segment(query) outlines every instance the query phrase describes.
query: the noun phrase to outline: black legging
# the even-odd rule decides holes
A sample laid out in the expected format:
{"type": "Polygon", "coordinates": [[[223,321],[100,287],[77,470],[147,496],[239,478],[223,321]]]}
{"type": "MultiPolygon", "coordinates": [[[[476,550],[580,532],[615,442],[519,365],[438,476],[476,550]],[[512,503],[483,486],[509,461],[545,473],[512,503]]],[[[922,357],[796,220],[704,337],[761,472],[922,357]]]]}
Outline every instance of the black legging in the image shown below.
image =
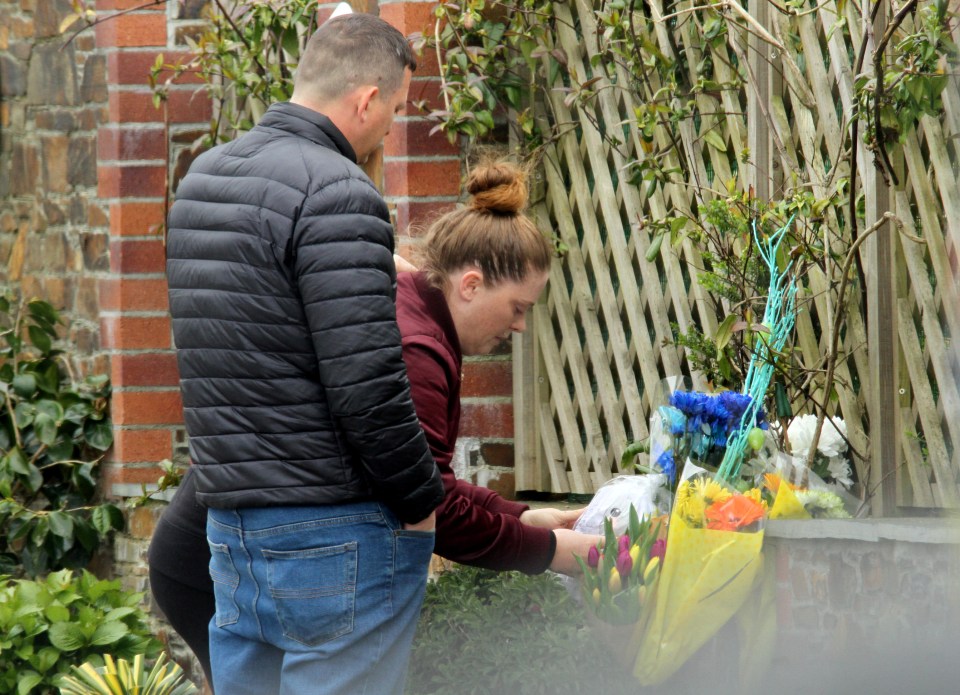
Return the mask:
{"type": "Polygon", "coordinates": [[[200,663],[212,692],[213,685],[210,663],[208,625],[215,612],[215,602],[213,593],[201,590],[173,579],[157,571],[151,566],[149,574],[151,592],[155,602],[164,614],[168,622],[193,651],[200,663]]]}

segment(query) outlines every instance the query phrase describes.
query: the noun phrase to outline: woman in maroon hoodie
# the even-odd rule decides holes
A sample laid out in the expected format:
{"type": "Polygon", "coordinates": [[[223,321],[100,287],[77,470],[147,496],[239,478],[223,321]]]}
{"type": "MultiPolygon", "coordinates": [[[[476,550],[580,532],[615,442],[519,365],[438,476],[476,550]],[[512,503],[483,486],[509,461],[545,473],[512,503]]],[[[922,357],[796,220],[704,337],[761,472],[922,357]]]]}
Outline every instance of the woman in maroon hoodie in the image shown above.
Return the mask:
{"type": "Polygon", "coordinates": [[[490,490],[457,479],[451,466],[460,422],[460,396],[463,356],[488,354],[513,333],[524,331],[526,313],[536,302],[546,283],[555,252],[551,243],[522,211],[528,199],[523,170],[507,162],[482,164],[473,170],[467,184],[469,203],[439,218],[430,226],[422,248],[419,271],[399,274],[397,304],[403,351],[416,411],[443,479],[446,497],[437,510],[436,554],[461,563],[498,570],[519,570],[533,575],[549,569],[568,574],[578,572],[574,554],[584,556],[599,538],[570,531],[581,510],[536,509],[505,499],[490,490]]]}
{"type": "MultiPolygon", "coordinates": [[[[580,572],[573,555],[583,556],[602,538],[570,530],[582,510],[536,509],[505,499],[488,489],[457,480],[451,466],[460,420],[461,357],[490,353],[513,332],[524,331],[526,314],[544,289],[553,255],[552,245],[522,212],[528,198],[522,169],[503,162],[476,166],[466,186],[471,198],[467,205],[442,216],[429,228],[422,250],[422,270],[398,274],[397,315],[415,408],[443,479],[446,497],[437,510],[435,554],[463,564],[535,574],[549,569],[569,575],[580,572]]],[[[149,551],[151,594],[167,619],[195,653],[209,677],[207,626],[214,613],[212,585],[208,572],[210,554],[205,535],[206,509],[196,503],[194,478],[189,471],[154,532],[149,551]]]]}

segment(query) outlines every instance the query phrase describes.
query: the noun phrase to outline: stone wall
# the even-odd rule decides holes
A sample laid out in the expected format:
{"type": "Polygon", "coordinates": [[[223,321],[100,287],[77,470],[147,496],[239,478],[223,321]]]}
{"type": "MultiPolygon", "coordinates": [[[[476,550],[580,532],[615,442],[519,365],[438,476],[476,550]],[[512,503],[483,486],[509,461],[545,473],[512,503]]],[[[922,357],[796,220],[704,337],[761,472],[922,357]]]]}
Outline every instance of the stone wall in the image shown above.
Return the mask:
{"type": "Polygon", "coordinates": [[[109,272],[109,227],[107,207],[98,195],[97,164],[97,132],[107,113],[106,57],[98,48],[92,31],[68,40],[58,32],[62,17],[70,11],[70,0],[0,0],[0,261],[0,283],[19,287],[24,295],[44,298],[60,309],[71,326],[68,340],[78,354],[77,366],[85,373],[107,372],[107,361],[101,350],[97,282],[109,272]]]}

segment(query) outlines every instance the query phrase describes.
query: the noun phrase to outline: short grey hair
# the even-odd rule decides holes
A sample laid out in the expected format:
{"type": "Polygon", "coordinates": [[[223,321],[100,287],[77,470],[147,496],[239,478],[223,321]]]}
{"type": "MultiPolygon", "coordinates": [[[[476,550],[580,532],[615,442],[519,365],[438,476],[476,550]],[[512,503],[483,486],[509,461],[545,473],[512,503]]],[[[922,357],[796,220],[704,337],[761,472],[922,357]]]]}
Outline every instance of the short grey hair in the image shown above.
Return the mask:
{"type": "Polygon", "coordinates": [[[415,56],[409,43],[402,33],[382,19],[370,14],[356,13],[335,17],[321,25],[308,41],[294,76],[294,91],[321,101],[330,101],[340,97],[359,86],[370,85],[377,86],[383,94],[392,94],[402,86],[405,69],[415,70],[417,65],[415,56]]]}

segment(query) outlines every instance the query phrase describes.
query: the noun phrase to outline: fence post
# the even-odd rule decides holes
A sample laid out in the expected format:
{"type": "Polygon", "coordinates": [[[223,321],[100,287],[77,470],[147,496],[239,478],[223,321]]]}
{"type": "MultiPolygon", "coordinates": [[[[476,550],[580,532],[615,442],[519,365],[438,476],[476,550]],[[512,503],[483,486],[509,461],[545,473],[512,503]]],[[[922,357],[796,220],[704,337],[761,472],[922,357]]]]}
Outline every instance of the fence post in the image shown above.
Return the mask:
{"type": "MultiPolygon", "coordinates": [[[[894,260],[895,230],[891,221],[863,243],[862,258],[866,281],[869,388],[868,407],[869,411],[871,471],[868,493],[874,493],[871,501],[874,516],[889,516],[894,512],[897,502],[897,472],[899,468],[899,446],[900,427],[898,390],[898,328],[896,315],[897,287],[894,260]]],[[[862,143],[858,143],[865,204],[864,228],[869,229],[892,207],[889,185],[862,143]]],[[[875,22],[871,25],[868,10],[864,15],[864,39],[867,43],[865,67],[872,66],[877,37],[882,36],[886,28],[889,3],[885,0],[878,0],[881,4],[875,22]]]]}
{"type": "MultiPolygon", "coordinates": [[[[780,165],[772,156],[769,109],[774,93],[774,86],[771,77],[771,65],[775,57],[775,48],[751,31],[748,35],[748,57],[749,73],[752,77],[752,83],[747,90],[747,135],[751,161],[753,165],[752,176],[748,173],[747,180],[753,187],[755,196],[760,200],[765,202],[769,200],[777,185],[774,175],[774,169],[780,165]]],[[[769,4],[768,0],[760,0],[752,12],[756,22],[769,31],[771,26],[769,4]]]]}

